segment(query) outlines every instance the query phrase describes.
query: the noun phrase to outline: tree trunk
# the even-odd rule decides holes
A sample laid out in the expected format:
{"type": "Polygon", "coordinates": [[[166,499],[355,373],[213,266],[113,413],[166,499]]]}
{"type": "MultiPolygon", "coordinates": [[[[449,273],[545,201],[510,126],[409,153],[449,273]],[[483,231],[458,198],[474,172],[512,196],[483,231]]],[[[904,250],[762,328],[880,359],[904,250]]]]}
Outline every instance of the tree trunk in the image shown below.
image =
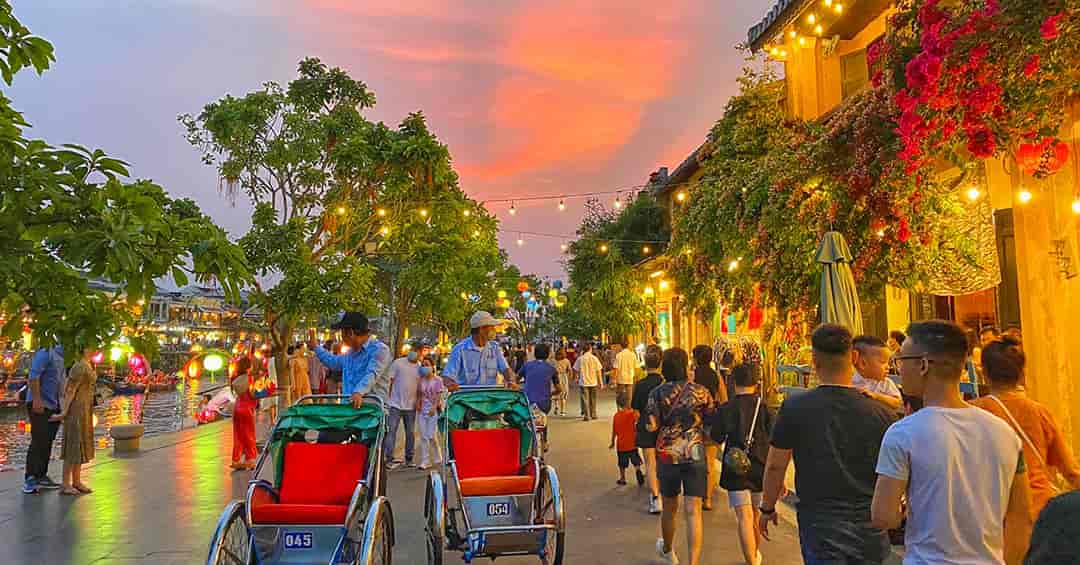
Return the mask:
{"type": "Polygon", "coordinates": [[[292,323],[275,316],[271,318],[269,310],[268,313],[269,326],[275,354],[275,362],[277,369],[279,396],[284,407],[290,406],[292,402],[291,393],[292,381],[287,359],[287,348],[292,335],[292,323]]]}

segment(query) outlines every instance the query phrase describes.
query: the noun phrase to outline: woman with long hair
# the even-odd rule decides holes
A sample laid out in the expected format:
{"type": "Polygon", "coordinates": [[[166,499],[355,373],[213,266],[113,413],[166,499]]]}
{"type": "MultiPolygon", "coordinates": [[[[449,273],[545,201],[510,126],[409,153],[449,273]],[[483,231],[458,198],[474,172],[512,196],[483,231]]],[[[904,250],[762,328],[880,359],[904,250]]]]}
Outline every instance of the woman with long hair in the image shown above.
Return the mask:
{"type": "Polygon", "coordinates": [[[255,468],[255,461],[257,457],[255,423],[255,412],[257,405],[257,401],[252,394],[250,388],[252,373],[252,362],[250,358],[245,356],[237,362],[237,373],[230,384],[236,397],[232,419],[233,441],[233,447],[231,467],[235,470],[251,470],[255,468]]]}
{"type": "Polygon", "coordinates": [[[61,412],[53,418],[63,421],[63,476],[60,494],[65,495],[87,494],[93,491],[81,481],[82,466],[92,461],[95,453],[94,440],[93,415],[94,390],[96,379],[96,373],[90,360],[94,353],[94,348],[85,348],[82,356],[71,368],[66,382],[61,412]]]}
{"type": "Polygon", "coordinates": [[[974,405],[991,412],[1004,420],[1016,431],[1023,443],[1024,461],[1027,465],[1032,499],[1031,510],[1034,519],[1055,494],[1054,474],[1060,472],[1072,488],[1080,488],[1080,471],[1066,440],[1050,411],[1043,405],[1027,397],[1024,387],[1026,358],[1019,340],[1010,336],[1005,336],[983,347],[981,357],[982,368],[990,384],[991,394],[973,401],[974,405]]]}

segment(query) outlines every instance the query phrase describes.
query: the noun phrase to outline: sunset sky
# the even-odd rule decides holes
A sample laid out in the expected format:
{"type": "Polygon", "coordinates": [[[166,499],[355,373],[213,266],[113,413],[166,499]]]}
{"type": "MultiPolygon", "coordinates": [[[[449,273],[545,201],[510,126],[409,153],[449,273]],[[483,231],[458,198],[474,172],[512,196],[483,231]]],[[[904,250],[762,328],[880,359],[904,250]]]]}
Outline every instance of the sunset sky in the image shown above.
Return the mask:
{"type": "Polygon", "coordinates": [[[465,190],[476,199],[551,194],[552,200],[518,204],[518,215],[509,216],[506,205],[488,205],[502,219],[502,244],[522,269],[543,276],[561,277],[559,240],[525,236],[525,247],[515,245],[518,230],[572,235],[581,217],[584,201],[572,199],[562,214],[556,209],[559,194],[611,190],[640,184],[659,166],[673,168],[701,142],[735,88],[743,56],[733,48],[771,5],[771,1],[519,0],[14,0],[15,12],[33,31],[56,44],[58,64],[42,78],[22,75],[10,95],[35,127],[30,134],[57,143],[72,142],[98,147],[133,164],[136,176],[155,179],[175,195],[194,197],[215,220],[237,236],[247,229],[249,209],[245,201],[231,209],[218,198],[216,175],[183,140],[176,118],[226,94],[242,95],[268,80],[289,82],[301,57],[316,56],[366,82],[379,100],[369,117],[395,124],[410,111],[423,110],[438,136],[449,145],[465,190]]]}

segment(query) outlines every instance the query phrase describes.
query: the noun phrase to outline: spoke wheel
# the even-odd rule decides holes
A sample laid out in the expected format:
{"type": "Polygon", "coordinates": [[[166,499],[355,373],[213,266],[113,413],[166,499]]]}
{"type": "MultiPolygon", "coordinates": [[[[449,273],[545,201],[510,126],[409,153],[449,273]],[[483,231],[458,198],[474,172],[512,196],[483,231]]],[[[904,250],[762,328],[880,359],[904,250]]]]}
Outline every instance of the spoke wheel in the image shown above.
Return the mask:
{"type": "Polygon", "coordinates": [[[361,565],[392,565],[392,550],[394,543],[394,530],[392,514],[389,503],[385,498],[380,497],[376,500],[367,514],[364,524],[364,537],[362,541],[360,553],[357,563],[361,565]]]}
{"type": "Polygon", "coordinates": [[[427,482],[427,488],[425,498],[425,522],[427,554],[427,565],[443,565],[443,550],[445,545],[443,524],[445,515],[442,493],[441,480],[437,474],[431,473],[427,482]]]}
{"type": "Polygon", "coordinates": [[[250,553],[250,540],[244,512],[244,504],[235,501],[227,507],[220,520],[210,547],[210,554],[207,561],[208,565],[249,565],[252,561],[250,553]]]}
{"type": "Polygon", "coordinates": [[[535,515],[537,524],[551,525],[555,528],[546,532],[544,551],[540,559],[544,565],[562,565],[565,548],[565,532],[562,507],[561,492],[557,478],[553,469],[545,466],[542,470],[536,497],[537,507],[535,515]]]}

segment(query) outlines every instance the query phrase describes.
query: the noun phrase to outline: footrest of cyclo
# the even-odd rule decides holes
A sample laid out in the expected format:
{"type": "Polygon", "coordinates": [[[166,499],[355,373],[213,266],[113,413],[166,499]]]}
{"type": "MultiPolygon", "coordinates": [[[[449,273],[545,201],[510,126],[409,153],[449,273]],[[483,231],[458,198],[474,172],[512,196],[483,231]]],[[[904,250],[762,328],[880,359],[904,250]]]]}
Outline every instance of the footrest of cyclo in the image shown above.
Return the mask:
{"type": "Polygon", "coordinates": [[[470,521],[470,528],[465,541],[465,558],[467,562],[476,557],[522,554],[536,554],[544,547],[547,535],[554,535],[554,530],[529,523],[534,495],[475,496],[469,497],[464,501],[470,521]]]}

